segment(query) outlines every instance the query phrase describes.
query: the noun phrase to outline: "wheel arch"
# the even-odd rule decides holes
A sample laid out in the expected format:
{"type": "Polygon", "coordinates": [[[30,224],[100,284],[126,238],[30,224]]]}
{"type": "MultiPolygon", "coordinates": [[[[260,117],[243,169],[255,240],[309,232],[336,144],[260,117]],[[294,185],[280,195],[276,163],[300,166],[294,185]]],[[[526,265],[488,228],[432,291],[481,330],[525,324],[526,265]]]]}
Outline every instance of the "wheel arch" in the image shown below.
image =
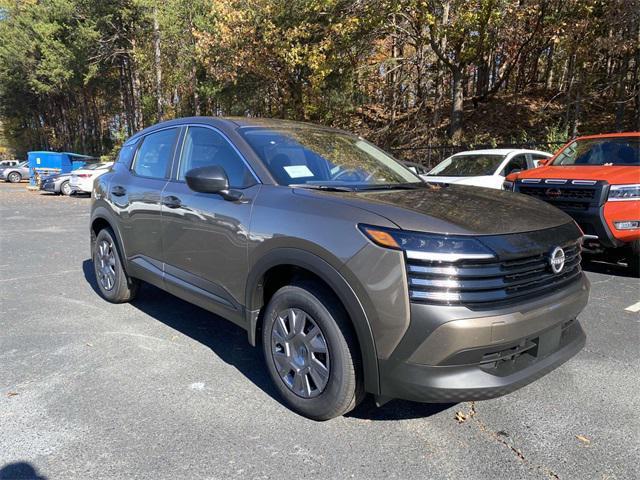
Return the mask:
{"type": "Polygon", "coordinates": [[[364,375],[365,390],[375,394],[379,393],[379,378],[377,356],[373,334],[365,311],[355,292],[336,268],[315,254],[295,248],[278,248],[272,250],[260,259],[253,267],[248,275],[245,295],[246,315],[246,320],[249,342],[255,346],[257,342],[257,332],[260,326],[262,311],[269,298],[274,292],[269,290],[270,286],[266,283],[271,275],[288,275],[293,271],[298,274],[308,275],[321,281],[333,292],[346,310],[354,329],[359,345],[364,375]]]}
{"type": "Polygon", "coordinates": [[[123,241],[119,230],[116,226],[117,222],[112,217],[112,216],[106,208],[99,206],[92,212],[90,226],[90,254],[93,259],[93,248],[96,237],[99,231],[107,227],[113,231],[115,235],[118,249],[121,255],[121,259],[123,267],[126,273],[128,269],[128,263],[123,241]]]}

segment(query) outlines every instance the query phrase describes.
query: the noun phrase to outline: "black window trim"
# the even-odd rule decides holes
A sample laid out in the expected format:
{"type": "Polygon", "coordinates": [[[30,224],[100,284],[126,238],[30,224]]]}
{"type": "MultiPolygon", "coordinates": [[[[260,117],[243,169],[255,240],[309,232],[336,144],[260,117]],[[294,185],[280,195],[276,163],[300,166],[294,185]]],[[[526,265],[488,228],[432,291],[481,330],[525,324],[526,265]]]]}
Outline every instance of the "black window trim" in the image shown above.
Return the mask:
{"type": "Polygon", "coordinates": [[[130,174],[135,177],[138,178],[154,180],[158,180],[166,182],[170,177],[170,176],[176,153],[176,147],[180,138],[181,138],[182,130],[181,125],[173,125],[151,131],[142,136],[138,137],[137,144],[133,159],[129,167],[130,174]],[[140,175],[135,172],[134,168],[138,159],[139,151],[144,142],[148,136],[170,129],[176,130],[176,133],[172,147],[169,160],[165,172],[164,177],[153,177],[140,175]]]}
{"type": "Polygon", "coordinates": [[[233,149],[249,171],[256,182],[241,188],[229,186],[235,190],[242,190],[247,189],[262,183],[261,181],[252,167],[234,143],[230,140],[226,134],[216,127],[207,124],[195,123],[189,123],[187,124],[182,124],[182,131],[180,135],[179,149],[177,149],[174,155],[174,160],[175,168],[172,168],[169,179],[168,177],[169,182],[186,184],[186,181],[178,178],[182,162],[184,145],[189,128],[196,127],[207,128],[219,134],[233,149]]]}

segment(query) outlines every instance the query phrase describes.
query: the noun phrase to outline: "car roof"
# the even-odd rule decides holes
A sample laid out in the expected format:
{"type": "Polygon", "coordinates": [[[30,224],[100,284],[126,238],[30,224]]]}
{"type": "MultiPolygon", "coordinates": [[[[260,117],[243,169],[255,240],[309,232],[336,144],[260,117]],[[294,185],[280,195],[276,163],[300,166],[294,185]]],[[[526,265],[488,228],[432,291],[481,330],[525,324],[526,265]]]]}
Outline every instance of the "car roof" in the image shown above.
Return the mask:
{"type": "Polygon", "coordinates": [[[486,155],[490,154],[497,155],[507,155],[513,153],[537,153],[551,155],[550,153],[544,151],[536,150],[525,149],[509,148],[499,148],[495,149],[490,149],[472,150],[459,152],[454,154],[453,156],[477,154],[481,154],[486,155]]]}
{"type": "Polygon", "coordinates": [[[590,135],[580,136],[575,138],[569,141],[580,140],[591,139],[608,138],[631,137],[640,137],[640,132],[618,132],[614,133],[609,133],[590,135]]]}
{"type": "Polygon", "coordinates": [[[245,117],[218,117],[196,116],[179,118],[158,123],[144,129],[131,136],[125,143],[129,143],[132,141],[153,131],[168,127],[177,126],[188,124],[200,124],[209,125],[224,130],[252,127],[259,127],[276,129],[281,128],[298,128],[302,127],[337,132],[341,130],[334,128],[306,122],[280,119],[245,117]]]}

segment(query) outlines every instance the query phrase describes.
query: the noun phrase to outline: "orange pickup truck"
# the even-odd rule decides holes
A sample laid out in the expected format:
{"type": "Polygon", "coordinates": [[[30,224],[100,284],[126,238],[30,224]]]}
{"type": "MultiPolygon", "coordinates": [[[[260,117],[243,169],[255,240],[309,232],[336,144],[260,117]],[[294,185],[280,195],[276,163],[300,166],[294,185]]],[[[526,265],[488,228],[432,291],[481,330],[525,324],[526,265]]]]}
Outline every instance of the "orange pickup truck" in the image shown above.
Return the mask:
{"type": "Polygon", "coordinates": [[[584,245],[586,250],[607,251],[628,260],[629,266],[638,273],[640,267],[640,132],[632,132],[578,137],[565,145],[551,159],[541,162],[538,168],[512,173],[505,179],[504,188],[536,197],[561,209],[573,217],[584,232],[584,245]]]}

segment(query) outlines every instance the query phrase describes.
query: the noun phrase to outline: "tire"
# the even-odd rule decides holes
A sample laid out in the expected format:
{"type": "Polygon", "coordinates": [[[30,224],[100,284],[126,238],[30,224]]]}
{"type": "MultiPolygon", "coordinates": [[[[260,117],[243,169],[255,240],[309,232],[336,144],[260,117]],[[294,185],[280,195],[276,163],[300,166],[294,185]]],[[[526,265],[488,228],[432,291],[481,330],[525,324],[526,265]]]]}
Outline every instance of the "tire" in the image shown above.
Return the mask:
{"type": "Polygon", "coordinates": [[[22,177],[20,173],[18,172],[12,172],[8,174],[7,180],[11,183],[19,183],[22,179],[22,177]]]}
{"type": "Polygon", "coordinates": [[[636,276],[640,276],[640,239],[632,242],[631,245],[631,251],[629,255],[627,260],[630,271],[632,275],[636,276]]]}
{"type": "Polygon", "coordinates": [[[72,191],[69,181],[65,181],[61,184],[60,188],[60,192],[62,195],[69,196],[72,194],[72,191]]]}
{"type": "Polygon", "coordinates": [[[104,299],[112,303],[122,303],[130,301],[134,299],[139,288],[139,281],[128,276],[123,268],[120,253],[113,232],[110,228],[105,228],[100,230],[96,237],[93,248],[93,256],[94,272],[99,292],[104,299]]]}
{"type": "Polygon", "coordinates": [[[356,340],[348,317],[341,304],[331,292],[314,282],[305,282],[282,287],[272,297],[265,311],[262,332],[264,357],[271,378],[284,401],[291,409],[304,416],[315,420],[324,421],[343,415],[354,408],[364,395],[360,358],[356,340]]]}

